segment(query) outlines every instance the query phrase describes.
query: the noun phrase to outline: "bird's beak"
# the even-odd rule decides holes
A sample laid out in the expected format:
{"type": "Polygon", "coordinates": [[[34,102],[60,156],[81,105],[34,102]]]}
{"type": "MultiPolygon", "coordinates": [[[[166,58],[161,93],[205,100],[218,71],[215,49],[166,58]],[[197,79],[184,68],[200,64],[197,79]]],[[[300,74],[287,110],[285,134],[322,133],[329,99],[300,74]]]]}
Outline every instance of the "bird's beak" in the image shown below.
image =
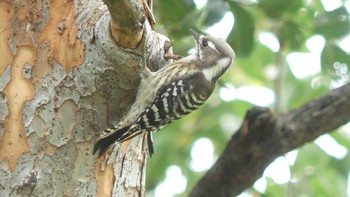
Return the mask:
{"type": "Polygon", "coordinates": [[[196,40],[198,42],[200,35],[201,34],[199,34],[195,31],[193,29],[189,29],[191,32],[193,36],[196,40]]]}

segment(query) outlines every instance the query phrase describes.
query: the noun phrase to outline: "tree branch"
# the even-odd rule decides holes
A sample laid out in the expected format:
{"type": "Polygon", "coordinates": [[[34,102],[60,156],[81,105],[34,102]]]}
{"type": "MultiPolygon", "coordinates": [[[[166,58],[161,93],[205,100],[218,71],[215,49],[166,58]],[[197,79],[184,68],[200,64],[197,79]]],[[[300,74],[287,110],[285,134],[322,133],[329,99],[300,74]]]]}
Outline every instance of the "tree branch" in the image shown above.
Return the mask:
{"type": "Polygon", "coordinates": [[[137,0],[103,0],[107,6],[111,16],[111,20],[110,27],[111,33],[115,41],[121,46],[125,48],[136,48],[142,39],[142,37],[144,30],[144,24],[146,20],[145,12],[143,6],[144,4],[137,0]]]}
{"type": "Polygon", "coordinates": [[[268,108],[252,108],[247,113],[243,124],[239,130],[235,133],[221,156],[214,165],[197,184],[192,191],[190,197],[223,196],[235,196],[239,194],[246,188],[250,187],[262,174],[264,170],[275,158],[304,144],[313,140],[323,134],[329,132],[350,121],[350,84],[347,84],[337,89],[333,90],[326,95],[312,101],[297,109],[285,114],[274,115],[268,108]]]}

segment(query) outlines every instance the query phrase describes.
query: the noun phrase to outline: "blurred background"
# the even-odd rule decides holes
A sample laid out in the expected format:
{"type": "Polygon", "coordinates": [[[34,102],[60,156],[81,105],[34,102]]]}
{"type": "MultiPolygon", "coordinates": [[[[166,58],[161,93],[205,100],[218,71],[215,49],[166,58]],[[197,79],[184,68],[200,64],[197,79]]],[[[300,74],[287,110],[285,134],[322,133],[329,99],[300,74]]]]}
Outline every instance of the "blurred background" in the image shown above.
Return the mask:
{"type": "MultiPolygon", "coordinates": [[[[350,48],[349,23],[350,0],[154,0],[154,10],[157,22],[155,30],[167,36],[174,41],[173,47],[176,54],[185,56],[192,52],[195,43],[188,29],[191,28],[203,33],[226,39],[236,52],[236,59],[231,69],[224,75],[215,91],[207,103],[197,111],[180,120],[173,123],[154,135],[155,147],[155,156],[148,160],[147,179],[147,196],[161,197],[174,196],[187,196],[194,185],[213,164],[224,149],[228,140],[239,127],[247,110],[253,106],[262,106],[271,108],[275,113],[284,113],[296,108],[313,99],[325,94],[330,90],[349,82],[350,48]]],[[[333,196],[341,197],[350,196],[350,159],[349,155],[350,139],[350,123],[331,133],[319,137],[315,142],[307,144],[275,160],[265,171],[263,176],[257,180],[252,188],[248,188],[240,197],[259,196],[286,196],[290,197],[333,196]]]]}

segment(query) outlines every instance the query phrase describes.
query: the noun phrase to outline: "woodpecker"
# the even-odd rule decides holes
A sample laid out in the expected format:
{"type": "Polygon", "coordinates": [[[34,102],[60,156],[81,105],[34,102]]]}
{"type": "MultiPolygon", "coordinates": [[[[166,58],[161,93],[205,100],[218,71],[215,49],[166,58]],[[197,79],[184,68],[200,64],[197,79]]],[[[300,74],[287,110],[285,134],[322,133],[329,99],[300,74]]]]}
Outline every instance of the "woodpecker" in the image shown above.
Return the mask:
{"type": "Polygon", "coordinates": [[[151,157],[154,153],[152,134],[171,122],[184,116],[199,108],[209,97],[212,93],[218,80],[228,69],[232,63],[235,57],[235,53],[228,43],[222,39],[198,34],[195,30],[190,29],[196,42],[196,50],[195,54],[190,55],[162,68],[155,72],[150,71],[146,66],[141,66],[141,80],[134,104],[131,107],[129,111],[121,120],[118,124],[111,128],[104,130],[98,139],[94,147],[94,153],[99,150],[99,156],[103,155],[110,145],[116,142],[123,142],[143,133],[147,132],[148,151],[151,157]]]}

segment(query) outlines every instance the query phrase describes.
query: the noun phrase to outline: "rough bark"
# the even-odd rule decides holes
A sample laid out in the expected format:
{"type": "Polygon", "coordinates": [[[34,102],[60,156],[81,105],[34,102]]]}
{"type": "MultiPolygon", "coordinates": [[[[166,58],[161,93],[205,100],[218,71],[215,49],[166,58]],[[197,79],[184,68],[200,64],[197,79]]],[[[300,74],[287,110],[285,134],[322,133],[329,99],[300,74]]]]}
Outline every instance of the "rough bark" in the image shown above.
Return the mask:
{"type": "Polygon", "coordinates": [[[223,153],[214,165],[197,184],[192,191],[190,197],[232,196],[236,196],[241,193],[244,189],[250,187],[257,179],[261,177],[264,170],[275,158],[304,144],[315,139],[324,133],[329,132],[350,121],[350,83],[337,89],[333,90],[323,97],[314,100],[297,109],[285,114],[274,114],[269,109],[263,108],[252,108],[247,114],[243,124],[239,130],[234,134],[223,153]]]}
{"type": "MultiPolygon", "coordinates": [[[[129,146],[124,145],[124,150],[119,144],[115,146],[108,163],[104,156],[98,161],[96,155],[92,155],[92,149],[98,133],[117,121],[128,110],[134,99],[140,79],[138,72],[141,64],[145,64],[154,69],[165,64],[163,47],[166,38],[153,32],[146,19],[142,26],[142,35],[136,47],[119,46],[110,30],[110,16],[107,8],[103,3],[94,0],[88,1],[70,0],[8,1],[0,1],[0,129],[0,196],[75,196],[79,195],[104,196],[142,196],[145,190],[145,177],[146,153],[144,149],[142,136],[131,141],[129,146]]],[[[134,0],[135,6],[142,2],[134,0]]]]}

